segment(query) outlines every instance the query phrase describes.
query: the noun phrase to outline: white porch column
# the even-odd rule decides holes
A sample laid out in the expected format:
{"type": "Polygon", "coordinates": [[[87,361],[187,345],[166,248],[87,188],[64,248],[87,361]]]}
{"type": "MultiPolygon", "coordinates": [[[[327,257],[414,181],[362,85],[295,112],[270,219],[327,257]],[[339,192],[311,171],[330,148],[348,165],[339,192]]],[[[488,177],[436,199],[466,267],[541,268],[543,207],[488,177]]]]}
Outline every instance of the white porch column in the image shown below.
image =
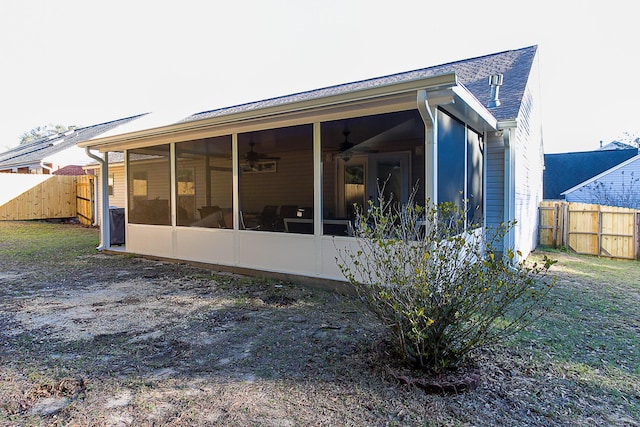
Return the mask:
{"type": "Polygon", "coordinates": [[[109,177],[108,164],[108,152],[105,152],[103,157],[93,154],[87,146],[84,151],[89,157],[95,160],[100,164],[101,204],[101,242],[97,249],[100,250],[110,249],[110,233],[109,200],[108,181],[109,177]]]}

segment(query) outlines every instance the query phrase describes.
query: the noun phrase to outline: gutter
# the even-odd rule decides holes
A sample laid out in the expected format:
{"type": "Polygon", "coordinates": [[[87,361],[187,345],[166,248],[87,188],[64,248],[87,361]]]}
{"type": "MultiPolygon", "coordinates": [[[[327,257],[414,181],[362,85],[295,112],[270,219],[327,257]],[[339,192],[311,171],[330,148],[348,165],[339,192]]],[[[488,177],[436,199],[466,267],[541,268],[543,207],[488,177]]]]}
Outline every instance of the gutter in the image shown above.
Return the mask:
{"type": "MultiPolygon", "coordinates": [[[[97,161],[100,165],[101,176],[100,174],[102,202],[101,207],[101,244],[96,249],[100,251],[110,248],[110,232],[108,186],[108,162],[103,158],[92,153],[91,152],[89,147],[85,147],[85,152],[87,156],[97,161]]],[[[105,158],[109,155],[106,153],[105,158]]]]}
{"type": "Polygon", "coordinates": [[[321,93],[308,99],[287,101],[286,97],[256,102],[243,105],[247,109],[234,110],[238,106],[225,108],[221,110],[231,110],[226,114],[222,113],[216,116],[184,122],[102,138],[96,138],[78,143],[78,147],[92,147],[105,152],[117,145],[137,143],[143,144],[147,141],[168,136],[174,136],[181,132],[195,132],[201,130],[207,130],[216,126],[224,126],[259,119],[267,119],[288,114],[342,106],[357,102],[369,101],[394,95],[407,94],[427,87],[433,90],[447,89],[458,84],[455,73],[445,74],[401,82],[376,86],[341,92],[322,95],[323,89],[311,91],[321,93]]]}
{"type": "MultiPolygon", "coordinates": [[[[448,86],[441,85],[433,87],[423,87],[417,91],[417,107],[426,127],[426,146],[425,159],[427,171],[433,171],[426,176],[426,197],[436,204],[438,203],[437,196],[438,181],[437,183],[438,129],[436,112],[439,107],[443,107],[447,112],[465,123],[478,132],[484,132],[499,129],[499,123],[492,113],[479,102],[464,86],[459,84],[456,79],[454,83],[448,86]]],[[[513,124],[509,122],[504,125],[513,124]]]]}

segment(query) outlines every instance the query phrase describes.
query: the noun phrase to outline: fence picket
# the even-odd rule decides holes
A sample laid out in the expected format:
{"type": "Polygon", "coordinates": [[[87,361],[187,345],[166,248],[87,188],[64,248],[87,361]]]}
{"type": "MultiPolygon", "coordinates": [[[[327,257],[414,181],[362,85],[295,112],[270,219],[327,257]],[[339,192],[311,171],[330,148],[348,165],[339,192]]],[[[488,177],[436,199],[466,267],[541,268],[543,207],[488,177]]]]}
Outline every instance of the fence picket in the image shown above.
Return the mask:
{"type": "Polygon", "coordinates": [[[631,209],[607,206],[557,201],[543,201],[539,207],[539,242],[540,246],[565,247],[577,253],[628,259],[638,259],[640,254],[640,211],[631,209]]]}
{"type": "Polygon", "coordinates": [[[0,220],[25,220],[68,218],[77,217],[84,225],[90,225],[94,222],[93,203],[93,177],[88,175],[82,176],[66,176],[62,175],[38,176],[19,174],[0,174],[0,189],[4,189],[8,193],[8,197],[0,198],[0,220]]]}

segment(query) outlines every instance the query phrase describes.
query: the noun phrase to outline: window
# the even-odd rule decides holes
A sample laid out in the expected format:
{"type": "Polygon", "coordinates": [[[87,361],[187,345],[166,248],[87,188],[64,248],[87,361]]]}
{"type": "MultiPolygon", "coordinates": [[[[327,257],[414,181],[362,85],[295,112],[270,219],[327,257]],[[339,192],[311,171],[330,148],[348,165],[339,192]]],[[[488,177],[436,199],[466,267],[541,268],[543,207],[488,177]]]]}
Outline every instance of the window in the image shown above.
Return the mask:
{"type": "Polygon", "coordinates": [[[313,233],[314,184],[313,163],[313,126],[309,124],[238,134],[239,183],[240,227],[249,230],[278,232],[313,233]]]}
{"type": "Polygon", "coordinates": [[[132,150],[127,150],[127,159],[129,182],[129,222],[141,224],[171,225],[170,192],[170,169],[169,144],[132,150]]]}
{"type": "Polygon", "coordinates": [[[362,161],[355,164],[344,165],[344,211],[347,217],[354,217],[356,208],[361,209],[365,208],[366,202],[365,171],[365,165],[362,161]]]}
{"type": "Polygon", "coordinates": [[[442,111],[438,111],[438,203],[451,202],[467,211],[467,218],[470,223],[479,223],[483,216],[483,148],[481,136],[461,122],[442,111]]]}
{"type": "Polygon", "coordinates": [[[115,182],[114,174],[110,174],[108,180],[108,194],[109,196],[113,196],[114,194],[114,180],[115,182]]]}
{"type": "Polygon", "coordinates": [[[399,112],[359,117],[322,123],[321,128],[323,168],[323,223],[324,235],[345,235],[350,232],[346,226],[338,227],[334,225],[344,222],[353,222],[356,209],[366,207],[369,200],[377,201],[379,189],[384,191],[385,198],[400,203],[406,203],[413,188],[417,185],[416,203],[424,206],[424,186],[425,166],[424,147],[425,141],[424,124],[417,110],[399,112]]]}
{"type": "Polygon", "coordinates": [[[147,171],[137,171],[133,173],[133,181],[132,186],[134,199],[136,197],[142,197],[146,198],[147,194],[147,171]]]}
{"type": "Polygon", "coordinates": [[[484,147],[482,138],[479,134],[468,128],[467,133],[467,196],[468,222],[477,224],[481,222],[483,217],[483,201],[484,197],[483,190],[483,176],[484,170],[483,166],[484,158],[484,147]]]}
{"type": "Polygon", "coordinates": [[[213,228],[233,228],[233,186],[232,163],[232,141],[230,135],[178,143],[176,145],[177,189],[177,224],[183,226],[191,226],[213,228]]]}

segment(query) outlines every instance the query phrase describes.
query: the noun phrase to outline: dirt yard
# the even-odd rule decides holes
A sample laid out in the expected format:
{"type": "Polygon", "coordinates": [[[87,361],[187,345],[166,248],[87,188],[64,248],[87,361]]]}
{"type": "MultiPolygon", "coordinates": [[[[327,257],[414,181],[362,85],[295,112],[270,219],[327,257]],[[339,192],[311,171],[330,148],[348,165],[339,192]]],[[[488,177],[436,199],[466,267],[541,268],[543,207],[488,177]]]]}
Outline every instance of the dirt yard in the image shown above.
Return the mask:
{"type": "MultiPolygon", "coordinates": [[[[383,339],[377,321],[365,311],[355,298],[289,283],[236,276],[180,264],[166,263],[123,255],[97,254],[90,244],[44,251],[24,246],[27,232],[21,239],[3,241],[0,237],[0,426],[161,426],[250,425],[283,426],[331,425],[350,426],[487,425],[640,425],[636,417],[640,398],[637,383],[620,392],[624,400],[600,395],[578,379],[559,372],[551,360],[538,359],[535,339],[474,355],[482,383],[477,390],[459,394],[428,394],[416,387],[400,384],[393,375],[400,370],[394,362],[392,346],[383,339]]],[[[51,225],[71,234],[77,228],[67,225],[51,225]]]]}

